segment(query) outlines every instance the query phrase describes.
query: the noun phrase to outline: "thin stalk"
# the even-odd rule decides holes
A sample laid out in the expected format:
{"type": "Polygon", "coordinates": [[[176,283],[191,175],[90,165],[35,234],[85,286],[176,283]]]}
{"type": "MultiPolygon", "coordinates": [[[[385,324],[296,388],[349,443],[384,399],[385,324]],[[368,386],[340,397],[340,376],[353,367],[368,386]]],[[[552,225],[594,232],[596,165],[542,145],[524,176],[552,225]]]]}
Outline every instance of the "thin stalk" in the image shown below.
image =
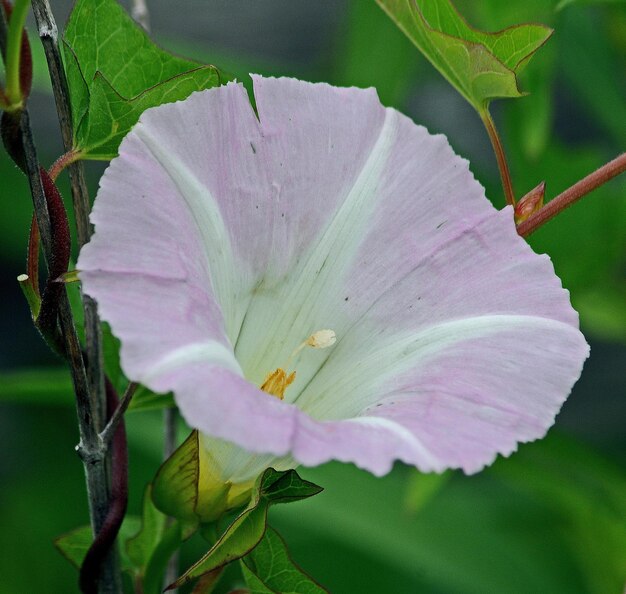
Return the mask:
{"type": "MultiPolygon", "coordinates": [[[[76,333],[67,293],[64,289],[59,295],[58,310],[63,348],[71,373],[75,392],[80,441],[77,450],[84,463],[91,524],[95,534],[100,532],[109,510],[110,486],[106,452],[99,435],[100,423],[106,411],[104,397],[102,403],[103,414],[94,403],[93,392],[86,370],[82,349],[76,333]]],[[[38,159],[34,143],[27,109],[23,109],[19,116],[19,134],[21,142],[19,158],[24,160],[20,165],[28,177],[39,232],[45,258],[48,265],[53,259],[53,246],[50,219],[43,187],[38,159]]],[[[100,581],[100,594],[118,594],[122,592],[120,571],[117,556],[114,551],[105,560],[100,581]]],[[[0,47],[5,48],[7,44],[7,30],[4,12],[0,10],[0,47]]],[[[95,359],[88,352],[88,360],[91,366],[95,359]]],[[[62,70],[60,55],[57,55],[58,65],[62,70]]]]}
{"type": "Polygon", "coordinates": [[[67,167],[81,158],[81,154],[80,151],[72,149],[62,155],[53,163],[48,172],[52,180],[55,181],[60,173],[67,167]]]}
{"type": "MultiPolygon", "coordinates": [[[[45,53],[51,80],[63,142],[66,153],[73,152],[73,130],[69,89],[63,66],[58,43],[58,29],[49,4],[48,0],[33,0],[33,10],[39,34],[45,53]]],[[[90,297],[82,295],[85,324],[85,346],[88,364],[87,371],[96,423],[99,431],[103,429],[106,416],[106,398],[104,384],[104,362],[101,327],[97,312],[97,305],[90,297]]],[[[90,201],[82,162],[77,160],[69,164],[68,170],[70,179],[73,206],[76,222],[78,245],[79,249],[88,242],[92,232],[92,228],[89,221],[90,201]]]]}
{"type": "Polygon", "coordinates": [[[9,110],[15,110],[20,109],[23,105],[23,99],[20,78],[20,59],[22,42],[22,38],[26,18],[30,4],[30,0],[16,0],[12,10],[11,17],[8,24],[8,28],[6,48],[6,87],[5,92],[9,105],[9,110]]]}
{"type": "Polygon", "coordinates": [[[613,178],[626,171],[626,153],[622,153],[617,157],[584,178],[557,196],[523,222],[517,228],[518,234],[524,237],[528,236],[541,226],[583,197],[613,178]]]}
{"type": "MultiPolygon", "coordinates": [[[[163,459],[166,460],[171,456],[176,449],[176,438],[177,412],[176,408],[166,408],[163,412],[164,435],[163,450],[163,459]]],[[[166,567],[163,585],[163,588],[167,588],[168,585],[173,583],[179,576],[179,553],[177,550],[170,558],[166,567]]],[[[179,590],[176,589],[168,591],[174,594],[179,590]]]]}
{"type": "Polygon", "coordinates": [[[118,426],[123,417],[124,414],[127,409],[138,386],[138,384],[134,382],[130,382],[127,387],[121,400],[107,424],[100,434],[103,443],[108,447],[112,440],[116,432],[118,426]]]}
{"type": "Polygon", "coordinates": [[[516,202],[511,177],[503,145],[501,141],[494,122],[488,110],[484,108],[479,114],[484,124],[490,139],[496,158],[500,174],[506,201],[507,204],[515,205],[516,202]]]}
{"type": "MultiPolygon", "coordinates": [[[[75,392],[80,441],[77,449],[84,466],[92,527],[95,533],[99,532],[108,512],[110,493],[109,480],[104,448],[94,421],[94,415],[81,346],[77,336],[67,292],[63,290],[59,299],[59,315],[66,354],[72,377],[75,392]]],[[[26,159],[26,165],[39,229],[46,259],[50,262],[52,243],[50,233],[50,222],[39,171],[39,167],[28,116],[28,110],[23,110],[21,117],[22,137],[26,159]]],[[[121,592],[121,581],[116,566],[116,555],[111,555],[104,568],[101,584],[101,594],[117,594],[121,592]]]]}
{"type": "MultiPolygon", "coordinates": [[[[73,149],[73,132],[69,89],[58,44],[58,30],[48,0],[34,0],[33,10],[39,34],[45,53],[52,85],[62,138],[66,154],[71,154],[73,149]]],[[[95,431],[100,441],[99,433],[104,427],[106,416],[106,400],[104,378],[104,359],[102,345],[102,334],[95,301],[82,294],[85,328],[85,348],[87,364],[86,374],[89,388],[90,410],[95,431]]],[[[69,173],[73,206],[76,221],[78,245],[79,249],[89,240],[92,230],[89,222],[90,202],[82,162],[76,161],[69,164],[69,173]]],[[[90,486],[88,480],[88,492],[92,529],[95,535],[100,532],[106,519],[111,491],[110,477],[108,471],[109,464],[106,458],[102,462],[103,467],[101,481],[96,485],[90,486]]],[[[104,561],[99,588],[103,594],[121,592],[121,579],[117,552],[114,548],[104,561]]],[[[101,440],[98,444],[100,456],[105,457],[108,451],[101,440]]]]}
{"type": "Polygon", "coordinates": [[[35,213],[33,213],[30,230],[27,257],[27,273],[34,290],[40,299],[39,278],[39,270],[40,236],[35,213]]]}
{"type": "Polygon", "coordinates": [[[30,309],[33,321],[35,321],[39,315],[41,304],[41,297],[27,274],[22,274],[17,277],[18,281],[26,299],[30,309]]]}

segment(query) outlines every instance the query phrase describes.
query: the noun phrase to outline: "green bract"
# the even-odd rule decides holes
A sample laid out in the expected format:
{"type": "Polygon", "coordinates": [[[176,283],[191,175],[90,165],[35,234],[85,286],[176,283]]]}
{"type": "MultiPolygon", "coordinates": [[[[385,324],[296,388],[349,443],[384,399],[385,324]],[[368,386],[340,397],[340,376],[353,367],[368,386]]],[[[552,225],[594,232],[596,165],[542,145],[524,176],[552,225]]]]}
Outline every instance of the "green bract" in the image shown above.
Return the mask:
{"type": "Polygon", "coordinates": [[[165,103],[184,99],[192,92],[218,86],[224,80],[217,68],[177,57],[157,47],[124,11],[115,0],[78,0],[72,12],[64,34],[64,55],[70,93],[74,134],[74,146],[84,158],[106,160],[115,157],[120,142],[145,109],[165,103]]]}
{"type": "MultiPolygon", "coordinates": [[[[188,569],[170,588],[177,587],[195,578],[203,576],[247,555],[261,542],[267,529],[267,513],[270,506],[276,503],[286,503],[308,498],[321,492],[322,488],[299,477],[295,470],[279,471],[269,468],[256,481],[250,503],[232,523],[209,551],[197,562],[188,569]]],[[[264,568],[264,571],[271,572],[271,568],[264,568]]]]}
{"type": "Polygon", "coordinates": [[[328,591],[315,582],[293,562],[282,539],[274,529],[268,527],[263,538],[255,548],[241,560],[243,574],[250,591],[259,594],[287,593],[310,594],[322,594],[328,591]]]}
{"type": "Polygon", "coordinates": [[[491,100],[498,98],[515,98],[523,95],[518,86],[517,75],[536,50],[543,45],[553,32],[550,28],[540,25],[522,25],[511,27],[496,33],[487,33],[474,29],[467,24],[448,0],[376,0],[381,7],[439,71],[467,100],[478,112],[483,112],[491,100]]]}

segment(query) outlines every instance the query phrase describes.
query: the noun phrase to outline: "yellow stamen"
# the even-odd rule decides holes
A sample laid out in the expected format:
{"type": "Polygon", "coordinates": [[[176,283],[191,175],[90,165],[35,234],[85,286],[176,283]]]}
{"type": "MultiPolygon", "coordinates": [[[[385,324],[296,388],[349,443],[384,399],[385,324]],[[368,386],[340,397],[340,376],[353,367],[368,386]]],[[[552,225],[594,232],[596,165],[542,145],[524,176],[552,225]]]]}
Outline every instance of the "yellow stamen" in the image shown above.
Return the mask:
{"type": "MultiPolygon", "coordinates": [[[[278,398],[283,400],[286,388],[294,381],[296,375],[295,371],[288,375],[283,368],[278,368],[267,375],[260,388],[261,390],[278,398]]],[[[334,331],[329,329],[324,329],[314,333],[296,348],[289,357],[287,361],[287,365],[301,350],[307,346],[318,349],[323,349],[333,345],[336,341],[336,336],[334,331]]]]}
{"type": "Polygon", "coordinates": [[[286,389],[295,379],[296,374],[295,371],[288,375],[281,367],[268,374],[260,388],[261,390],[282,400],[284,399],[284,394],[286,389]]]}

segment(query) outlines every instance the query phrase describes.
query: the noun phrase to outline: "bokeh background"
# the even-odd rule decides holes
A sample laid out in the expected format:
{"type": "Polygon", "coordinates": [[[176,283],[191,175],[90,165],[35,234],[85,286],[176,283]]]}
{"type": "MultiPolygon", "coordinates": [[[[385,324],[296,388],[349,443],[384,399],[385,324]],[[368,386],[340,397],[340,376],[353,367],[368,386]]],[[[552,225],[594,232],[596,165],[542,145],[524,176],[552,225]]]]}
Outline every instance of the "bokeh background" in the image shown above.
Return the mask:
{"type": "MultiPolygon", "coordinates": [[[[330,464],[301,474],[327,488],[320,497],[271,511],[271,521],[287,541],[295,560],[334,593],[515,594],[621,594],[626,580],[626,432],[626,179],[618,179],[603,187],[532,236],[534,250],[549,253],[581,316],[581,325],[593,349],[585,370],[546,440],[521,447],[518,453],[474,477],[455,473],[429,477],[398,465],[390,476],[378,480],[348,465],[330,464]]],[[[245,82],[249,72],[289,76],[341,85],[376,86],[382,101],[405,112],[434,132],[444,132],[457,152],[470,160],[471,168],[497,207],[504,205],[497,170],[488,139],[477,116],[370,0],[148,0],[153,37],[168,50],[223,68],[245,82]]],[[[68,376],[37,335],[15,277],[23,271],[31,208],[26,181],[5,155],[0,153],[0,559],[0,593],[77,593],[75,569],[53,548],[53,539],[88,520],[82,467],[73,450],[78,438],[68,376]]],[[[492,105],[508,153],[518,196],[545,180],[550,198],[626,148],[626,5],[622,2],[570,2],[556,11],[557,0],[465,0],[456,4],[473,25],[490,31],[530,20],[555,27],[554,37],[540,50],[522,77],[522,87],[532,94],[521,99],[492,105]]],[[[154,475],[161,457],[161,411],[129,413],[127,421],[130,443],[130,513],[138,513],[144,486],[154,475]]],[[[41,161],[49,165],[62,151],[46,67],[38,42],[35,38],[35,87],[30,105],[41,161]]],[[[61,27],[72,5],[65,0],[50,1],[61,27]]],[[[195,540],[184,549],[182,564],[190,563],[201,550],[195,540]]],[[[92,197],[104,165],[88,165],[92,197]]]]}

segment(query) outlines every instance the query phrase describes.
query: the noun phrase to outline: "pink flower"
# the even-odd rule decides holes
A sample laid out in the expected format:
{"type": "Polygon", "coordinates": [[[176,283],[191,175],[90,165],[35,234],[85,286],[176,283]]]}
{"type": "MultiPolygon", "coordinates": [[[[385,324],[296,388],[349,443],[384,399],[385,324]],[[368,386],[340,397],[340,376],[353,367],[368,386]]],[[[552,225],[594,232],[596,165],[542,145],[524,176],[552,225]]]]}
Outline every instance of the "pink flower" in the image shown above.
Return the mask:
{"type": "Polygon", "coordinates": [[[589,349],[578,327],[578,318],[547,256],[536,255],[515,232],[512,208],[495,211],[464,161],[453,153],[444,136],[433,136],[396,111],[381,106],[374,91],[254,76],[257,119],[242,85],[233,84],[192,95],[188,100],[148,110],[122,144],[119,155],[104,174],[92,217],[97,231],[77,262],[85,292],[97,299],[101,314],[122,342],[121,359],[126,375],[158,392],[172,391],[186,421],[205,435],[205,442],[227,477],[237,481],[252,478],[266,466],[315,465],[333,459],[352,462],[379,475],[388,472],[396,458],[427,472],[459,467],[470,474],[516,449],[517,443],[542,438],[579,375],[589,349]],[[244,450],[267,454],[256,458],[244,450]]]}

